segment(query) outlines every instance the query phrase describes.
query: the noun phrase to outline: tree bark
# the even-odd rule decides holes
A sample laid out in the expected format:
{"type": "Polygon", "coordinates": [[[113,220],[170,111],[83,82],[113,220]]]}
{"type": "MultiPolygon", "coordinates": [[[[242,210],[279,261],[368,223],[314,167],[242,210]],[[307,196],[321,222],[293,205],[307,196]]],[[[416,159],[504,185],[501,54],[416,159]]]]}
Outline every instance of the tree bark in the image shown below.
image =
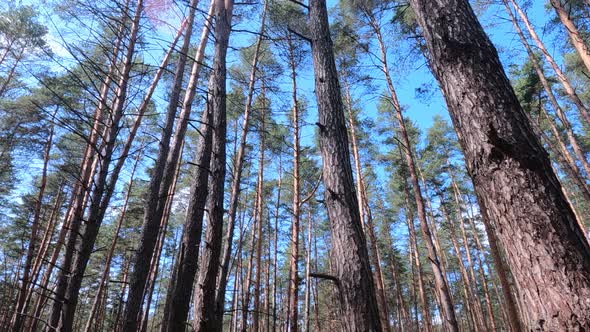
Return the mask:
{"type": "Polygon", "coordinates": [[[212,109],[212,152],[209,172],[209,193],[206,204],[207,218],[204,253],[201,257],[201,271],[195,301],[196,314],[194,318],[195,324],[194,328],[198,331],[222,331],[222,315],[223,307],[216,303],[216,289],[223,235],[223,221],[224,185],[226,165],[226,57],[230,33],[233,5],[233,0],[215,0],[215,50],[213,68],[210,79],[209,92],[211,100],[209,105],[212,109]]]}
{"type": "Polygon", "coordinates": [[[519,303],[526,313],[524,322],[527,329],[565,330],[590,327],[590,304],[578,299],[590,297],[590,248],[561,189],[559,182],[552,169],[547,154],[535,136],[504,72],[495,49],[484,32],[468,2],[464,0],[410,0],[431,56],[432,69],[442,89],[465,156],[468,171],[473,180],[480,207],[490,217],[483,220],[491,224],[507,255],[507,260],[520,294],[519,303]]]}
{"type": "Polygon", "coordinates": [[[309,4],[309,20],[312,54],[315,76],[315,90],[318,107],[319,118],[318,122],[321,152],[323,163],[323,176],[325,191],[325,201],[330,222],[336,276],[340,284],[342,316],[345,331],[382,331],[365,239],[363,235],[357,200],[354,187],[342,100],[338,80],[328,22],[326,3],[322,0],[311,0],[309,4]]]}

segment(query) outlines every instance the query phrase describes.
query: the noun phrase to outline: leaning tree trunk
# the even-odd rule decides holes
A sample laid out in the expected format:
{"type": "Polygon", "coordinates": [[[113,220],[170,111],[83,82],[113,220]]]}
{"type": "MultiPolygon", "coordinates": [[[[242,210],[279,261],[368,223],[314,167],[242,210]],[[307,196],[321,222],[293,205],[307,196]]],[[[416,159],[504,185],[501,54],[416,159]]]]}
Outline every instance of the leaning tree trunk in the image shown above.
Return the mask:
{"type": "Polygon", "coordinates": [[[131,171],[130,178],[123,204],[115,229],[108,253],[104,263],[104,268],[98,285],[90,312],[88,316],[85,331],[90,332],[95,319],[94,319],[101,301],[104,289],[107,285],[111,262],[114,255],[119,235],[127,210],[128,203],[132,192],[134,176],[141,154],[142,153],[138,152],[135,161],[134,165],[131,171]]]}
{"type": "MultiPolygon", "coordinates": [[[[465,304],[464,304],[468,311],[472,324],[472,329],[475,331],[480,331],[482,327],[483,321],[480,321],[480,317],[477,312],[473,307],[478,299],[474,296],[473,289],[463,259],[458,243],[454,221],[450,217],[445,205],[445,198],[439,188],[435,188],[436,192],[440,199],[440,208],[443,213],[443,217],[447,224],[450,231],[449,237],[450,237],[457,260],[461,278],[463,283],[462,288],[464,294],[465,304]]],[[[461,219],[461,214],[456,217],[461,219]]]]}
{"type": "MultiPolygon", "coordinates": [[[[211,115],[208,102],[202,116],[202,123],[200,132],[203,136],[199,142],[194,162],[195,166],[190,192],[190,197],[187,215],[185,219],[181,243],[167,292],[162,323],[160,328],[163,332],[168,329],[177,330],[183,328],[188,315],[190,299],[198,262],[198,254],[202,230],[202,222],[207,190],[207,166],[203,165],[209,165],[211,152],[211,115]]],[[[176,156],[176,143],[183,140],[191,110],[206,45],[210,30],[214,7],[212,2],[204,24],[195,58],[191,68],[190,76],[177,125],[177,130],[173,142],[173,149],[170,154],[172,158],[176,156]]]]}
{"type": "Polygon", "coordinates": [[[377,37],[380,50],[382,69],[387,85],[390,99],[394,109],[394,113],[397,123],[402,142],[400,146],[410,177],[410,182],[412,189],[417,211],[417,215],[420,222],[420,228],[434,275],[434,281],[436,294],[441,306],[441,313],[444,320],[443,324],[449,331],[457,331],[458,328],[451,296],[450,291],[441,267],[441,262],[432,239],[431,231],[427,221],[425,204],[422,195],[418,179],[417,170],[414,157],[414,151],[407,132],[405,122],[395,88],[392,81],[388,65],[386,46],[383,39],[380,26],[374,17],[370,15],[370,23],[377,37]]]}
{"type": "Polygon", "coordinates": [[[208,181],[208,173],[207,168],[211,158],[212,130],[210,125],[212,120],[211,108],[208,101],[202,116],[202,123],[200,132],[203,136],[199,142],[194,162],[193,182],[190,189],[190,198],[184,225],[181,242],[177,256],[176,262],[167,292],[161,331],[178,331],[184,329],[188,315],[194,280],[198,266],[198,258],[202,232],[202,223],[207,195],[208,181]]]}
{"type": "Polygon", "coordinates": [[[350,88],[344,71],[341,78],[343,80],[346,106],[350,133],[352,152],[356,177],[356,182],[357,196],[362,226],[366,223],[365,230],[369,237],[370,253],[370,257],[374,270],[374,280],[376,284],[377,298],[380,318],[382,327],[385,332],[390,332],[389,316],[389,312],[385,290],[383,274],[381,266],[381,260],[373,225],[372,218],[364,181],[362,176],[361,163],[359,152],[356,130],[356,117],[353,113],[352,104],[352,98],[350,94],[350,88]]]}
{"type": "MultiPolygon", "coordinates": [[[[102,147],[94,160],[100,163],[100,170],[93,182],[95,188],[91,196],[90,211],[82,239],[78,244],[76,240],[79,235],[79,227],[82,223],[84,204],[74,212],[71,223],[73,227],[66,248],[66,255],[71,262],[76,251],[75,261],[66,265],[67,257],[64,257],[64,268],[70,271],[65,274],[65,270],[61,270],[56,289],[57,301],[54,302],[51,312],[50,322],[51,326],[67,331],[72,329],[79,293],[83,277],[105,210],[100,208],[106,188],[106,182],[116,140],[119,130],[119,123],[123,115],[134,54],[143,6],[143,0],[138,0],[132,23],[127,50],[119,79],[117,83],[117,91],[108,123],[104,129],[102,147]]],[[[89,173],[85,168],[84,173],[89,176],[96,167],[93,163],[89,173]]],[[[114,187],[110,189],[112,194],[114,187]]]]}
{"type": "Polygon", "coordinates": [[[381,331],[381,327],[374,286],[372,278],[366,242],[363,235],[356,194],[354,187],[344,113],[330,34],[325,0],[311,0],[309,4],[309,18],[312,54],[315,76],[315,88],[319,117],[318,122],[321,152],[323,163],[323,176],[325,191],[325,201],[330,222],[335,270],[340,292],[342,315],[345,331],[381,331]]]}
{"type": "MultiPolygon", "coordinates": [[[[38,237],[37,233],[41,222],[41,213],[47,180],[47,173],[54,133],[54,124],[51,124],[50,131],[45,146],[41,179],[39,190],[36,200],[31,228],[31,233],[24,264],[22,277],[21,286],[17,293],[16,306],[14,311],[12,327],[14,331],[20,331],[22,327],[25,317],[27,292],[33,271],[33,263],[38,264],[33,261],[35,254],[35,249],[37,245],[38,237]]],[[[55,112],[52,117],[55,118],[55,112]]]]}
{"type": "Polygon", "coordinates": [[[407,182],[403,182],[404,199],[406,211],[406,219],[409,237],[409,242],[413,252],[413,262],[410,263],[417,269],[418,291],[421,303],[423,326],[423,330],[428,332],[432,330],[430,313],[429,310],[429,303],[424,281],[422,268],[420,258],[420,253],[418,249],[417,237],[415,231],[414,216],[413,209],[410,203],[410,193],[408,187],[407,182]]]}
{"type": "MultiPolygon", "coordinates": [[[[172,180],[176,169],[177,156],[170,156],[170,143],[182,88],[182,84],[189,50],[195,13],[198,0],[191,0],[189,4],[189,11],[186,22],[187,26],[182,46],[180,50],[166,114],[165,122],[159,143],[159,149],[151,176],[145,208],[139,246],[136,252],[132,267],[127,305],[125,316],[125,330],[132,331],[136,330],[139,323],[139,315],[142,311],[146,282],[148,275],[150,259],[153,255],[158,236],[158,230],[163,214],[172,180]]],[[[173,142],[179,146],[182,142],[173,142]]]]}
{"type": "Polygon", "coordinates": [[[198,331],[222,331],[222,320],[217,318],[224,316],[216,314],[224,309],[216,305],[216,290],[217,278],[220,266],[220,258],[223,236],[222,232],[223,226],[224,185],[226,164],[226,57],[230,33],[233,5],[233,0],[215,0],[215,44],[214,61],[209,85],[210,103],[212,114],[212,152],[209,170],[209,192],[206,205],[207,217],[204,252],[201,258],[201,271],[197,287],[195,302],[196,314],[194,318],[195,324],[194,328],[198,331]]]}
{"type": "Polygon", "coordinates": [[[527,329],[565,330],[590,328],[590,302],[580,300],[590,297],[590,247],[563,193],[546,152],[537,139],[502,68],[496,51],[483,30],[467,0],[410,0],[431,56],[432,69],[439,82],[460,141],[481,208],[486,211],[486,223],[491,224],[504,250],[520,296],[519,301],[525,315],[524,322],[527,329]]]}

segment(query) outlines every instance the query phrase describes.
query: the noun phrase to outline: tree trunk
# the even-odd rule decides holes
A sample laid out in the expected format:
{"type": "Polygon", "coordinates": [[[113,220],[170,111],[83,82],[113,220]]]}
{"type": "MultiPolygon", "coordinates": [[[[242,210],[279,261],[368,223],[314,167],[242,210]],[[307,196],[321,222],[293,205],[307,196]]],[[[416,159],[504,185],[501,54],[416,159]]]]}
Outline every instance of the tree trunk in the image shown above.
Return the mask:
{"type": "Polygon", "coordinates": [[[207,101],[206,108],[203,112],[200,133],[204,136],[200,138],[194,162],[193,180],[190,190],[190,197],[179,249],[167,293],[163,319],[160,331],[184,331],[188,315],[193,286],[198,266],[198,261],[202,232],[202,225],[208,187],[208,165],[210,164],[212,147],[212,116],[211,101],[207,101]]]}
{"type": "MultiPolygon", "coordinates": [[[[478,260],[479,272],[484,293],[484,297],[486,305],[486,309],[488,318],[487,321],[490,325],[489,326],[493,332],[497,330],[495,317],[492,306],[491,295],[489,290],[488,281],[484,269],[484,260],[482,260],[481,255],[485,255],[485,250],[480,241],[478,236],[476,227],[472,217],[468,218],[470,225],[472,229],[472,235],[475,240],[478,252],[476,256],[477,260],[478,260]]],[[[489,273],[491,274],[491,270],[489,273]]]]}
{"type": "MultiPolygon", "coordinates": [[[[51,316],[49,322],[50,326],[56,327],[59,320],[59,314],[63,303],[68,281],[68,275],[71,271],[71,266],[81,224],[81,220],[90,191],[90,181],[95,171],[95,163],[98,159],[93,156],[95,149],[99,149],[98,144],[99,133],[103,120],[103,114],[106,108],[111,86],[117,66],[119,54],[127,25],[127,20],[129,16],[129,4],[130,0],[126,0],[120,21],[107,74],[101,87],[98,98],[98,104],[94,111],[90,133],[81,162],[79,179],[75,184],[72,193],[71,202],[64,218],[64,224],[68,225],[63,235],[64,239],[59,242],[57,248],[61,249],[61,246],[69,232],[61,267],[58,273],[51,316]]],[[[52,264],[48,269],[46,281],[47,283],[54,265],[52,264]]],[[[56,259],[59,254],[59,250],[55,250],[53,255],[56,259]]],[[[120,87],[114,90],[116,95],[121,93],[120,87]]]]}
{"type": "Polygon", "coordinates": [[[159,143],[159,149],[151,176],[144,212],[144,217],[139,245],[132,266],[132,272],[130,276],[130,285],[125,318],[125,331],[134,331],[138,328],[139,316],[142,311],[146,282],[148,276],[149,264],[153,255],[158,236],[158,230],[162,218],[178,160],[179,150],[182,140],[174,140],[173,150],[170,149],[170,143],[179,102],[190,43],[196,8],[199,0],[191,0],[189,4],[189,11],[186,21],[186,30],[176,66],[173,83],[169,99],[164,126],[159,143]]]}
{"type": "Polygon", "coordinates": [[[248,318],[250,311],[250,303],[251,295],[250,291],[252,279],[254,252],[256,240],[256,234],[258,218],[257,220],[256,215],[257,205],[258,201],[256,199],[253,215],[254,220],[251,231],[251,236],[249,257],[248,262],[245,281],[243,283],[243,291],[244,295],[242,303],[242,315],[240,325],[240,331],[244,332],[248,331],[248,318]]]}
{"type": "Polygon", "coordinates": [[[490,217],[483,220],[492,225],[507,255],[507,260],[520,294],[519,303],[525,311],[525,325],[527,329],[563,330],[590,327],[590,304],[576,299],[590,297],[590,248],[569,204],[562,193],[560,184],[552,169],[546,152],[536,138],[498,59],[497,52],[485,34],[467,0],[410,0],[431,56],[432,69],[439,82],[464,153],[468,170],[473,180],[480,207],[490,217]]]}
{"type": "MultiPolygon", "coordinates": [[[[243,117],[242,129],[240,138],[240,142],[236,158],[235,171],[233,175],[230,192],[230,199],[228,209],[228,229],[225,238],[225,249],[223,253],[223,257],[216,302],[218,306],[224,307],[225,293],[227,287],[229,266],[232,250],[235,225],[236,213],[240,196],[243,164],[245,156],[246,141],[249,130],[250,114],[256,80],[256,73],[258,69],[258,62],[265,26],[265,21],[268,4],[265,0],[262,14],[261,23],[255,47],[250,74],[247,96],[243,117]]],[[[217,318],[222,320],[222,317],[217,318]]]]}
{"type": "MultiPolygon", "coordinates": [[[[88,216],[82,239],[78,245],[76,240],[79,235],[79,228],[82,221],[84,204],[77,208],[73,215],[71,232],[66,249],[66,257],[64,257],[64,265],[60,271],[56,293],[57,301],[54,302],[51,312],[50,326],[69,332],[72,328],[80,288],[84,273],[97,236],[99,227],[107,207],[101,208],[102,201],[108,201],[115,187],[105,188],[106,182],[119,128],[119,123],[122,117],[127,95],[131,69],[132,67],[143,4],[143,0],[138,0],[130,31],[129,40],[121,74],[117,86],[117,91],[110,116],[104,130],[102,146],[99,153],[95,158],[95,162],[100,164],[100,170],[96,177],[92,177],[95,188],[92,194],[88,216]],[[67,264],[68,252],[71,252],[68,259],[72,261],[74,251],[78,254],[72,264],[67,264]],[[69,274],[64,273],[69,270],[69,274]]],[[[90,169],[83,169],[84,175],[88,175],[90,180],[90,174],[95,168],[94,164],[90,169]]]]}
{"type": "Polygon", "coordinates": [[[410,244],[412,248],[414,261],[413,264],[416,267],[418,283],[418,291],[420,299],[422,312],[423,328],[424,331],[432,331],[431,319],[429,309],[429,303],[424,280],[423,275],[418,247],[417,237],[415,231],[414,216],[410,202],[410,193],[407,187],[407,183],[403,183],[404,189],[404,196],[406,211],[407,224],[410,244]]]}
{"type": "MultiPolygon", "coordinates": [[[[458,187],[457,187],[453,176],[450,170],[451,168],[450,164],[447,159],[447,165],[449,169],[449,174],[451,181],[453,191],[453,195],[455,203],[455,208],[463,242],[463,246],[465,251],[465,255],[467,259],[467,265],[466,270],[469,274],[469,278],[465,279],[465,287],[468,287],[471,293],[472,299],[473,310],[477,325],[482,329],[486,329],[487,327],[484,321],[484,318],[480,300],[477,291],[477,280],[475,276],[473,261],[471,255],[471,251],[466,234],[463,216],[463,212],[461,203],[459,197],[458,187]]],[[[460,252],[456,254],[460,256],[460,252]]]]}
{"type": "Polygon", "coordinates": [[[209,193],[206,206],[207,218],[204,253],[201,257],[201,269],[195,302],[196,314],[194,318],[196,331],[222,331],[222,315],[223,307],[216,303],[216,289],[223,235],[223,221],[224,185],[226,165],[226,151],[225,147],[226,133],[226,56],[230,32],[233,4],[233,0],[215,0],[215,48],[214,61],[209,85],[210,103],[212,110],[212,150],[209,179],[209,193]]]}
{"type": "Polygon", "coordinates": [[[122,324],[120,324],[120,319],[123,309],[124,298],[127,285],[128,284],[127,280],[129,269],[130,261],[126,260],[123,264],[122,278],[121,283],[121,289],[119,293],[117,312],[114,322],[115,332],[122,331],[122,324]]]}
{"type": "Polygon", "coordinates": [[[345,100],[347,110],[352,149],[356,176],[356,181],[357,197],[359,204],[359,211],[362,225],[366,223],[365,232],[368,230],[370,248],[370,256],[371,262],[374,268],[374,280],[376,285],[378,306],[381,324],[384,331],[390,331],[389,320],[389,312],[386,299],[385,288],[383,280],[383,275],[380,262],[380,257],[373,225],[371,212],[366,193],[365,186],[362,176],[360,155],[359,155],[356,131],[356,120],[352,108],[352,100],[346,74],[343,72],[341,76],[344,84],[345,100]]]}
{"type": "MultiPolygon", "coordinates": [[[[23,268],[21,285],[17,293],[16,305],[14,311],[12,329],[15,331],[21,331],[26,312],[26,300],[32,273],[33,263],[37,264],[37,262],[33,262],[38,239],[37,235],[41,220],[41,213],[47,180],[47,173],[54,132],[54,126],[52,123],[45,146],[42,171],[39,189],[35,203],[33,219],[31,226],[31,233],[25,258],[25,262],[23,268]]],[[[55,118],[55,112],[52,117],[55,118]]]]}
{"type": "Polygon", "coordinates": [[[121,227],[125,217],[129,200],[132,190],[135,171],[141,155],[138,151],[134,165],[132,169],[126,195],[123,204],[117,223],[111,244],[104,263],[104,267],[98,287],[96,291],[92,307],[88,316],[85,331],[90,332],[93,321],[94,322],[96,313],[103,294],[103,290],[107,286],[111,263],[115,250],[121,227]]]}
{"type": "Polygon", "coordinates": [[[273,246],[274,250],[273,265],[273,288],[272,305],[273,315],[272,331],[276,332],[277,326],[277,287],[278,281],[277,277],[278,263],[278,245],[279,223],[278,225],[279,217],[279,212],[281,199],[282,179],[282,159],[280,154],[279,159],[278,171],[277,198],[275,206],[275,219],[274,223],[273,246]]]}
{"type": "Polygon", "coordinates": [[[418,217],[423,238],[426,245],[434,276],[436,294],[441,303],[441,308],[444,324],[448,330],[453,331],[458,330],[454,309],[450,292],[441,268],[441,263],[431,236],[431,231],[427,221],[425,207],[418,180],[416,168],[413,153],[413,148],[408,136],[400,104],[389,72],[386,49],[382,36],[380,26],[372,15],[370,17],[371,25],[378,39],[381,55],[382,69],[387,85],[401,137],[402,141],[400,148],[403,153],[408,170],[416,204],[418,217]]]}
{"type": "Polygon", "coordinates": [[[293,332],[298,331],[298,305],[299,283],[298,267],[299,253],[299,235],[300,213],[300,195],[299,182],[300,178],[299,173],[300,156],[299,129],[299,108],[297,94],[296,68],[291,33],[289,33],[287,39],[289,50],[289,61],[291,73],[292,93],[292,113],[293,135],[293,206],[291,230],[291,238],[289,264],[288,303],[288,313],[287,318],[288,326],[288,331],[293,332]]]}
{"type": "Polygon", "coordinates": [[[304,304],[305,305],[304,312],[304,331],[309,332],[310,330],[310,317],[311,289],[310,284],[311,280],[310,276],[311,251],[312,229],[311,219],[311,211],[308,205],[307,242],[306,247],[306,259],[305,263],[306,267],[305,283],[304,304]]]}
{"type": "MultiPolygon", "coordinates": [[[[439,188],[436,188],[440,201],[440,207],[443,213],[443,216],[450,230],[450,237],[457,260],[462,281],[462,288],[464,293],[465,301],[464,305],[466,306],[470,316],[473,330],[478,331],[485,328],[482,324],[481,318],[476,311],[477,309],[473,307],[478,300],[474,295],[472,285],[464,263],[457,239],[455,224],[451,219],[445,205],[445,198],[439,188]]],[[[456,217],[461,219],[461,214],[456,217]]]]}
{"type": "MultiPolygon", "coordinates": [[[[59,217],[63,202],[62,197],[66,194],[63,192],[65,184],[63,182],[60,186],[55,202],[48,220],[48,224],[37,255],[35,259],[35,264],[33,267],[30,286],[25,301],[25,308],[28,308],[35,292],[37,288],[37,297],[43,297],[45,292],[43,286],[37,283],[43,264],[48,261],[47,256],[55,230],[56,224],[59,217]]],[[[31,316],[28,326],[24,326],[24,330],[28,331],[34,323],[33,321],[37,321],[40,317],[35,316],[31,316]]],[[[45,269],[49,269],[49,265],[48,267],[45,269]]]]}
{"type": "MultiPolygon", "coordinates": [[[[401,330],[404,331],[411,329],[411,317],[409,316],[405,299],[401,286],[401,282],[399,274],[397,268],[400,264],[396,261],[393,252],[390,256],[389,265],[391,272],[392,277],[396,290],[397,308],[400,314],[401,322],[400,321],[401,330]]],[[[385,239],[389,248],[393,249],[393,240],[391,235],[388,231],[385,236],[385,239]]]]}
{"type": "Polygon", "coordinates": [[[365,238],[363,235],[357,200],[354,188],[343,107],[329,29],[326,5],[325,0],[311,0],[309,4],[309,19],[312,54],[315,76],[315,88],[319,117],[318,122],[321,152],[323,163],[323,176],[325,191],[325,201],[330,222],[336,277],[339,283],[342,313],[345,331],[381,331],[381,326],[365,238]]]}
{"type": "Polygon", "coordinates": [[[256,207],[257,205],[256,217],[258,221],[257,224],[257,232],[256,251],[255,255],[256,259],[256,273],[254,287],[254,301],[253,324],[253,331],[259,331],[260,325],[260,314],[261,310],[260,299],[260,290],[262,266],[261,267],[262,243],[262,232],[264,205],[263,207],[264,197],[264,173],[265,141],[264,137],[265,133],[265,109],[266,105],[265,100],[264,83],[263,83],[261,95],[262,103],[260,110],[260,116],[259,147],[260,153],[258,169],[257,192],[256,196],[257,202],[256,207]]]}
{"type": "MultiPolygon", "coordinates": [[[[408,256],[410,268],[411,276],[410,288],[411,298],[413,309],[413,319],[416,332],[420,330],[420,326],[418,318],[418,302],[416,294],[416,279],[415,262],[414,255],[415,257],[414,246],[412,239],[409,239],[408,244],[408,256]]],[[[412,310],[410,307],[410,314],[412,314],[412,310]]]]}

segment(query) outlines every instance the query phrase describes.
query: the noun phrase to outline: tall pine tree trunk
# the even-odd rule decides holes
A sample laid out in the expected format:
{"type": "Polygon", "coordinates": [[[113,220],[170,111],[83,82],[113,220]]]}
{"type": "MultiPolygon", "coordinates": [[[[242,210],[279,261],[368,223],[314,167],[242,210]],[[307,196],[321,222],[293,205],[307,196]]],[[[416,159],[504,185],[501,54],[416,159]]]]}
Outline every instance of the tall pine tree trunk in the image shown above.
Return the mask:
{"type": "MultiPolygon", "coordinates": [[[[30,281],[33,270],[35,251],[37,246],[38,236],[37,234],[41,223],[41,213],[47,181],[47,174],[51,148],[53,143],[54,129],[54,125],[51,125],[45,146],[44,152],[42,172],[39,189],[36,200],[31,228],[31,234],[27,248],[27,252],[23,269],[20,288],[18,289],[12,327],[14,331],[20,331],[23,324],[26,312],[26,300],[30,281]]],[[[54,112],[53,118],[56,117],[54,112]]]]}
{"type": "Polygon", "coordinates": [[[94,322],[97,311],[100,304],[104,289],[107,285],[110,271],[111,262],[115,252],[120,230],[124,221],[130,196],[132,191],[134,176],[141,154],[138,151],[134,165],[131,171],[130,178],[123,204],[115,229],[111,243],[104,265],[103,272],[99,281],[98,289],[96,291],[92,306],[89,314],[88,315],[85,331],[89,332],[91,331],[92,323],[94,322]]]}
{"type": "Polygon", "coordinates": [[[525,325],[527,329],[563,330],[590,327],[590,303],[578,300],[590,297],[590,248],[561,189],[560,183],[552,170],[547,154],[537,139],[504,72],[495,49],[484,32],[467,0],[410,0],[431,56],[432,69],[439,82],[464,153],[468,170],[473,180],[480,207],[484,213],[486,223],[491,223],[504,251],[520,295],[519,302],[525,313],[525,325]]]}
{"type": "Polygon", "coordinates": [[[297,81],[294,51],[292,43],[292,36],[289,31],[287,38],[289,53],[289,59],[292,93],[292,112],[293,134],[293,206],[291,232],[290,254],[289,261],[289,275],[288,292],[287,296],[288,300],[288,314],[287,319],[289,331],[294,332],[298,331],[298,306],[299,284],[298,266],[299,254],[300,200],[300,193],[299,184],[300,180],[299,171],[300,158],[299,127],[299,108],[297,94],[297,81]]]}
{"type": "Polygon", "coordinates": [[[319,119],[318,123],[321,152],[323,163],[323,178],[325,190],[325,201],[330,222],[336,277],[338,281],[340,296],[343,300],[341,311],[345,329],[352,331],[380,331],[381,327],[374,286],[372,278],[366,242],[363,235],[357,200],[355,193],[350,159],[344,112],[330,35],[326,5],[325,0],[311,0],[309,4],[309,20],[312,54],[315,76],[315,90],[318,107],[319,119]]]}
{"type": "Polygon", "coordinates": [[[258,169],[257,190],[256,198],[257,200],[257,205],[256,217],[258,221],[257,224],[257,232],[256,251],[255,255],[256,259],[256,273],[254,287],[254,300],[253,323],[253,331],[259,331],[261,325],[260,320],[261,307],[260,300],[261,293],[260,289],[261,285],[261,278],[262,268],[261,264],[262,248],[262,231],[264,222],[263,218],[264,206],[264,176],[265,138],[265,111],[266,104],[265,102],[264,83],[263,83],[261,96],[262,102],[260,110],[260,116],[259,147],[260,153],[258,169]]]}
{"type": "MultiPolygon", "coordinates": [[[[240,196],[241,190],[242,173],[246,147],[247,135],[249,131],[250,119],[250,115],[253,99],[254,89],[256,81],[256,74],[258,70],[258,63],[262,42],[262,38],[264,34],[266,15],[268,4],[265,0],[262,14],[261,23],[258,36],[256,41],[249,81],[245,107],[244,110],[242,127],[239,146],[236,157],[236,162],[230,190],[230,199],[228,209],[228,227],[225,238],[225,247],[223,254],[218,291],[216,297],[217,306],[223,306],[225,299],[225,292],[227,287],[229,266],[232,251],[236,214],[240,196]]],[[[222,320],[222,317],[217,318],[222,320]]]]}
{"type": "Polygon", "coordinates": [[[212,151],[209,172],[209,193],[206,206],[207,220],[204,251],[201,257],[200,276],[195,300],[196,314],[194,318],[195,324],[194,328],[198,331],[222,331],[222,316],[223,306],[216,302],[216,293],[217,277],[219,273],[221,249],[223,240],[224,186],[226,167],[226,57],[230,33],[233,5],[233,0],[215,0],[215,46],[214,59],[209,87],[210,101],[210,106],[212,110],[212,151]]]}
{"type": "Polygon", "coordinates": [[[139,323],[139,316],[142,311],[146,282],[148,275],[150,259],[153,255],[158,236],[158,230],[162,218],[178,160],[179,148],[183,140],[174,140],[171,152],[170,143],[180,98],[194,20],[198,0],[191,0],[188,6],[189,10],[186,22],[187,27],[177,62],[164,125],[159,143],[159,149],[151,176],[145,208],[140,241],[132,266],[128,299],[125,315],[125,331],[135,331],[139,323]]]}

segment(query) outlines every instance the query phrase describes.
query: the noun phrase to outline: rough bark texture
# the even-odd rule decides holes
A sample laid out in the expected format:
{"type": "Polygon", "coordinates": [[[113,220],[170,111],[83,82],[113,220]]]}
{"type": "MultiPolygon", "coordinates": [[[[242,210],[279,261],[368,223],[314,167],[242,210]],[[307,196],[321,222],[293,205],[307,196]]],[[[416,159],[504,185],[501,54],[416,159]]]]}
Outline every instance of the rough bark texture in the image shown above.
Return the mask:
{"type": "Polygon", "coordinates": [[[504,250],[519,293],[520,306],[525,311],[524,323],[527,329],[565,330],[590,329],[590,248],[561,189],[559,182],[552,170],[547,154],[535,136],[504,72],[495,49],[484,32],[467,0],[410,0],[431,56],[432,69],[440,84],[464,153],[468,170],[473,180],[480,205],[486,211],[504,250]]]}
{"type": "Polygon", "coordinates": [[[341,311],[344,322],[343,329],[349,331],[381,331],[381,326],[367,249],[362,229],[352,174],[348,142],[342,102],[329,29],[326,3],[322,0],[311,0],[309,4],[309,20],[311,36],[312,55],[315,75],[315,90],[318,107],[319,118],[318,122],[321,152],[323,163],[323,177],[325,189],[325,202],[328,212],[331,230],[335,273],[340,285],[341,311]]]}
{"type": "Polygon", "coordinates": [[[215,0],[215,44],[214,61],[209,85],[210,105],[212,113],[212,152],[209,172],[209,193],[206,205],[207,219],[204,250],[201,260],[201,271],[196,292],[195,305],[196,311],[194,328],[198,331],[221,331],[222,325],[222,315],[216,314],[224,309],[216,305],[216,287],[219,268],[221,249],[223,237],[223,220],[224,184],[226,168],[226,57],[229,39],[233,6],[233,0],[215,0]]]}

